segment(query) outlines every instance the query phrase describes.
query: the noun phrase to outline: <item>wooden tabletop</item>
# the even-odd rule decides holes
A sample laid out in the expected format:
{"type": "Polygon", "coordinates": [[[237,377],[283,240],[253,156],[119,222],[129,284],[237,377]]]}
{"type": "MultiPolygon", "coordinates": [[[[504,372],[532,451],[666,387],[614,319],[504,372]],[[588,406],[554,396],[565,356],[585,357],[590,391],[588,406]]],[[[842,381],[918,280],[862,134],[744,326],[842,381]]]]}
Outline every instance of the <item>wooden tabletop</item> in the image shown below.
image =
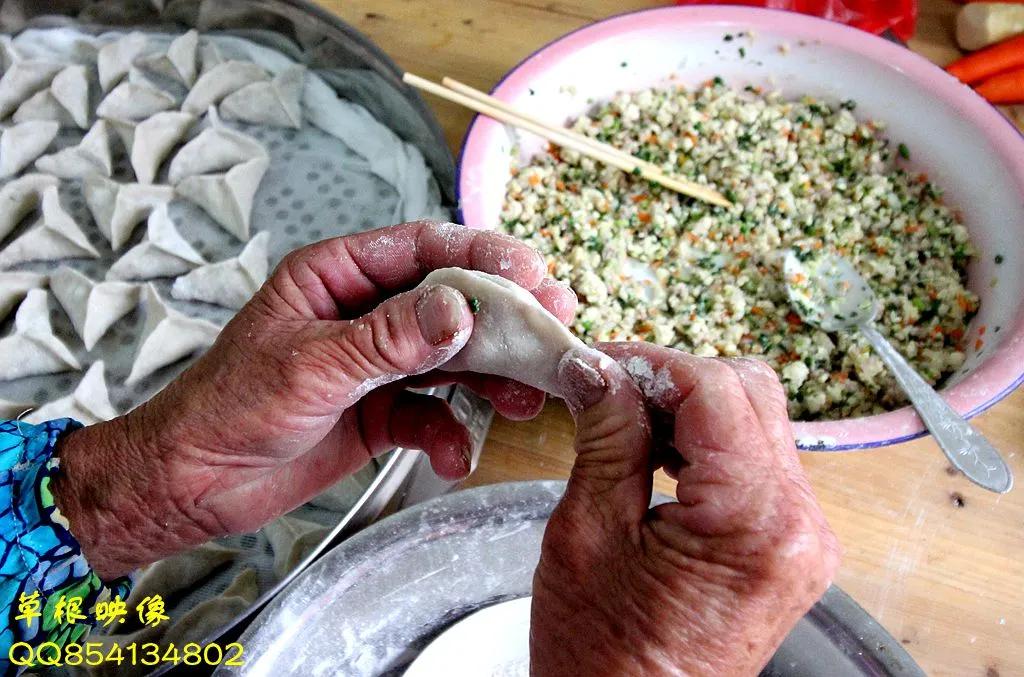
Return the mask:
{"type": "MultiPolygon", "coordinates": [[[[836,581],[901,641],[929,675],[998,677],[1024,674],[1024,486],[998,498],[956,476],[930,438],[871,452],[803,455],[802,459],[825,510],[845,549],[844,563],[836,581]]],[[[324,5],[372,38],[404,68],[437,80],[444,74],[488,90],[506,71],[546,42],[596,19],[629,10],[666,3],[606,0],[430,0],[319,0],[324,5]]],[[[525,423],[494,422],[479,469],[468,483],[475,485],[513,480],[566,478],[572,462],[573,423],[562,405],[551,403],[537,420],[525,423]]],[[[1007,458],[1021,486],[1024,480],[1024,391],[1017,392],[974,421],[1007,458]]],[[[958,6],[947,0],[921,0],[918,32],[910,46],[938,63],[946,63],[958,54],[953,41],[953,19],[958,6]]],[[[429,98],[454,152],[458,150],[471,115],[460,107],[429,98]]],[[[656,489],[672,495],[671,481],[661,476],[656,489]]],[[[1021,124],[1024,116],[1012,110],[1021,124]]]]}

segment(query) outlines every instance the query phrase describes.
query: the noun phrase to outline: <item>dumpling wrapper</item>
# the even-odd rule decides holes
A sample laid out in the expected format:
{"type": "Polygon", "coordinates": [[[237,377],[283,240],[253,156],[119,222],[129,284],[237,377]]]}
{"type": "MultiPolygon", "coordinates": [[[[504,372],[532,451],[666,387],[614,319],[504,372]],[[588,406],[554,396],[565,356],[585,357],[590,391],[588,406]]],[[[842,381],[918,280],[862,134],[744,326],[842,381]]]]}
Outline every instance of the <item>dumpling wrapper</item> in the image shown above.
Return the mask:
{"type": "Polygon", "coordinates": [[[75,122],[70,112],[61,105],[50,90],[46,89],[36,93],[21,104],[12,117],[12,121],[17,124],[32,121],[55,121],[63,128],[75,126],[75,122]]]}
{"type": "Polygon", "coordinates": [[[308,556],[331,530],[326,526],[285,515],[264,526],[262,531],[268,540],[274,553],[273,571],[279,579],[283,578],[308,556]]]}
{"type": "Polygon", "coordinates": [[[82,179],[93,174],[109,177],[113,171],[113,158],[110,139],[110,124],[105,120],[101,119],[96,121],[92,127],[83,137],[79,144],[40,158],[34,163],[37,170],[65,179],[82,179]]]}
{"type": "Polygon", "coordinates": [[[144,296],[146,319],[139,347],[129,375],[124,383],[133,385],[160,369],[213,344],[220,332],[220,327],[208,321],[189,317],[167,305],[160,297],[154,286],[150,283],[145,286],[144,296]]]}
{"type": "Polygon", "coordinates": [[[59,181],[56,177],[35,173],[30,173],[5,183],[0,190],[0,243],[30,213],[38,207],[41,202],[43,192],[46,188],[59,186],[59,181]]]}
{"type": "Polygon", "coordinates": [[[14,420],[21,416],[32,409],[34,405],[28,403],[16,402],[0,399],[0,419],[10,420],[14,420]]]}
{"type": "Polygon", "coordinates": [[[95,282],[83,274],[69,267],[62,267],[50,276],[50,289],[54,296],[65,310],[87,351],[91,351],[100,338],[119,320],[134,309],[138,305],[139,294],[138,285],[116,281],[95,282]]]}
{"type": "Polygon", "coordinates": [[[10,65],[0,80],[0,119],[5,118],[13,112],[27,99],[49,86],[53,79],[63,68],[62,64],[38,60],[18,60],[10,65]]]}
{"type": "Polygon", "coordinates": [[[221,62],[199,76],[183,102],[181,110],[198,116],[233,92],[254,82],[270,79],[270,75],[261,66],[247,61],[229,60],[221,62]]]}
{"type": "Polygon", "coordinates": [[[171,184],[178,184],[187,177],[227,170],[239,164],[258,158],[268,158],[267,151],[257,139],[232,129],[223,124],[217,116],[216,109],[211,107],[208,116],[209,126],[180,149],[170,163],[168,178],[171,184]]]}
{"type": "Polygon", "coordinates": [[[175,188],[177,194],[197,204],[212,217],[215,221],[240,240],[249,239],[251,215],[255,196],[263,177],[269,166],[269,158],[264,157],[252,160],[234,167],[224,174],[191,176],[181,181],[175,188]]]}
{"type": "Polygon", "coordinates": [[[0,272],[0,321],[4,320],[17,304],[21,302],[29,291],[33,289],[41,289],[47,286],[48,279],[47,275],[30,272],[0,272]]]}
{"type": "Polygon", "coordinates": [[[101,86],[104,92],[108,91],[122,80],[129,72],[136,58],[143,54],[148,45],[148,38],[143,33],[133,32],[105,45],[99,49],[97,56],[97,67],[101,86]]]}
{"type": "Polygon", "coordinates": [[[44,153],[56,137],[60,128],[59,123],[52,121],[29,121],[6,128],[0,136],[0,179],[14,176],[44,153]]]}
{"type": "Polygon", "coordinates": [[[82,129],[88,128],[90,113],[88,72],[86,66],[78,64],[74,64],[66,67],[53,78],[49,89],[55,99],[68,113],[76,125],[82,129]]]}
{"type": "Polygon", "coordinates": [[[160,206],[153,211],[147,222],[147,234],[144,240],[129,250],[111,266],[106,275],[107,280],[145,280],[162,277],[171,277],[185,273],[197,266],[205,264],[205,259],[181,236],[169,214],[168,205],[160,206]]]}
{"type": "Polygon", "coordinates": [[[73,392],[66,396],[43,405],[24,417],[25,421],[36,424],[69,417],[87,426],[116,418],[120,414],[110,403],[108,390],[104,375],[104,361],[98,361],[91,365],[73,392]]]}
{"type": "Polygon", "coordinates": [[[194,84],[198,73],[199,36],[197,31],[193,29],[171,41],[166,53],[152,56],[136,61],[138,65],[162,76],[177,80],[190,87],[194,84]]]}
{"type": "Polygon", "coordinates": [[[228,95],[220,104],[220,113],[225,119],[238,120],[254,124],[299,129],[302,125],[302,109],[301,104],[304,91],[306,68],[300,64],[285,69],[271,80],[252,83],[228,95]]]}
{"type": "Polygon", "coordinates": [[[268,255],[269,231],[263,231],[252,238],[237,257],[202,266],[175,280],[171,292],[172,297],[179,300],[189,300],[200,301],[238,310],[247,303],[265,281],[268,273],[268,255]]]}
{"type": "Polygon", "coordinates": [[[559,362],[566,352],[586,345],[538,302],[532,294],[514,283],[499,276],[456,268],[447,268],[430,272],[419,286],[445,285],[460,291],[467,299],[474,298],[479,302],[479,309],[474,316],[474,328],[468,343],[439,369],[446,371],[465,371],[503,376],[532,386],[557,396],[563,396],[557,376],[559,362]]]}
{"type": "Polygon", "coordinates": [[[96,112],[99,117],[127,120],[142,120],[160,112],[174,108],[176,103],[174,97],[166,92],[150,84],[127,81],[118,85],[102,100],[97,108],[96,112]]]}
{"type": "Polygon", "coordinates": [[[100,258],[99,253],[75,221],[61,206],[57,186],[51,186],[44,190],[42,200],[42,217],[36,226],[13,241],[0,252],[0,269],[31,261],[51,261],[69,258],[100,258]]]}
{"type": "Polygon", "coordinates": [[[139,183],[150,184],[154,182],[161,166],[170,152],[185,136],[196,121],[196,117],[190,114],[176,111],[167,111],[156,114],[137,124],[126,121],[118,121],[114,124],[129,154],[133,170],[139,183]]]}
{"type": "Polygon", "coordinates": [[[0,380],[10,380],[31,376],[57,373],[72,370],[80,370],[81,366],[68,347],[54,335],[50,322],[47,292],[40,289],[29,290],[16,314],[14,332],[0,340],[0,380]]]}
{"type": "Polygon", "coordinates": [[[103,177],[94,175],[86,178],[83,185],[83,192],[87,203],[101,233],[110,241],[112,249],[119,250],[130,238],[136,226],[150,215],[154,209],[168,202],[173,198],[174,190],[168,186],[145,185],[136,183],[123,184],[103,177]]]}

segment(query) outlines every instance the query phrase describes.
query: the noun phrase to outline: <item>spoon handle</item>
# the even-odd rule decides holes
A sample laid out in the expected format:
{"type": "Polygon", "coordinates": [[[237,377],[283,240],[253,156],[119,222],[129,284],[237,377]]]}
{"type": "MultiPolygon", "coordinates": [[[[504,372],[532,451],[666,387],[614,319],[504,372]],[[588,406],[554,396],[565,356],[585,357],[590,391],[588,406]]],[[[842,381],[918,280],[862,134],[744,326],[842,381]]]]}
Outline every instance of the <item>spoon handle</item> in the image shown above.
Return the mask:
{"type": "Polygon", "coordinates": [[[874,326],[866,322],[858,327],[891,371],[934,438],[951,463],[973,482],[986,489],[999,493],[1007,493],[1013,487],[1013,474],[997,450],[976,430],[953,409],[916,371],[874,326]]]}

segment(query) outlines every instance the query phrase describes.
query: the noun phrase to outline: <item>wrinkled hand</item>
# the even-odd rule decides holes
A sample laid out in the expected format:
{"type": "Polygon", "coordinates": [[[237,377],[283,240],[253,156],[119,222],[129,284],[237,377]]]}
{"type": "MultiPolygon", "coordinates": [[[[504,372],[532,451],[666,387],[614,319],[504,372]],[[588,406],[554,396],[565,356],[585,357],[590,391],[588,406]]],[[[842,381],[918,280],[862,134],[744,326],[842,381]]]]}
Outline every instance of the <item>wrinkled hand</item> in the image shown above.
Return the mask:
{"type": "Polygon", "coordinates": [[[424,450],[441,477],[459,478],[469,473],[470,436],[443,400],[404,389],[458,380],[490,400],[501,414],[518,419],[534,416],[542,407],[545,394],[511,380],[468,374],[428,373],[463,347],[473,330],[473,316],[465,297],[444,285],[408,291],[433,269],[456,266],[502,275],[528,289],[553,313],[567,322],[575,311],[575,295],[545,276],[544,261],[527,246],[502,235],[445,224],[418,222],[313,244],[288,255],[258,293],[225,328],[215,345],[194,365],[149,402],[125,417],[72,434],[60,451],[65,474],[55,495],[94,568],[109,576],[221,535],[251,531],[302,503],[395,445],[424,450]]]}
{"type": "Polygon", "coordinates": [[[644,343],[598,345],[617,361],[589,350],[568,354],[560,366],[560,377],[577,424],[577,458],[565,496],[550,520],[535,578],[531,638],[531,659],[533,674],[646,675],[756,675],[796,622],[824,592],[838,565],[838,547],[800,467],[787,416],[785,396],[772,369],[755,360],[706,360],[644,343]],[[675,502],[649,509],[653,470],[659,466],[678,481],[675,502]]]}

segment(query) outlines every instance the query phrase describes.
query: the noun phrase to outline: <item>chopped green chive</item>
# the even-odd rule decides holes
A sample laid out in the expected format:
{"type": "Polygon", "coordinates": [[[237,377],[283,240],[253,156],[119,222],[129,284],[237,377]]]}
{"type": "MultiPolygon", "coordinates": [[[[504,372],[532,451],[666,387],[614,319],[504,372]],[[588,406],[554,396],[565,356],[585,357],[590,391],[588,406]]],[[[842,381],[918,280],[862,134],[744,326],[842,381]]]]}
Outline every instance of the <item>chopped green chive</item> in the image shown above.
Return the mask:
{"type": "Polygon", "coordinates": [[[998,254],[994,256],[994,261],[998,266],[998,264],[1002,264],[1004,261],[1004,257],[1002,254],[998,254]]]}
{"type": "Polygon", "coordinates": [[[471,297],[467,300],[471,311],[474,315],[478,313],[481,308],[481,304],[479,299],[475,297],[471,297]]]}
{"type": "Polygon", "coordinates": [[[900,143],[898,147],[898,152],[901,158],[905,160],[909,160],[910,156],[910,152],[908,147],[904,143],[900,143]]]}

